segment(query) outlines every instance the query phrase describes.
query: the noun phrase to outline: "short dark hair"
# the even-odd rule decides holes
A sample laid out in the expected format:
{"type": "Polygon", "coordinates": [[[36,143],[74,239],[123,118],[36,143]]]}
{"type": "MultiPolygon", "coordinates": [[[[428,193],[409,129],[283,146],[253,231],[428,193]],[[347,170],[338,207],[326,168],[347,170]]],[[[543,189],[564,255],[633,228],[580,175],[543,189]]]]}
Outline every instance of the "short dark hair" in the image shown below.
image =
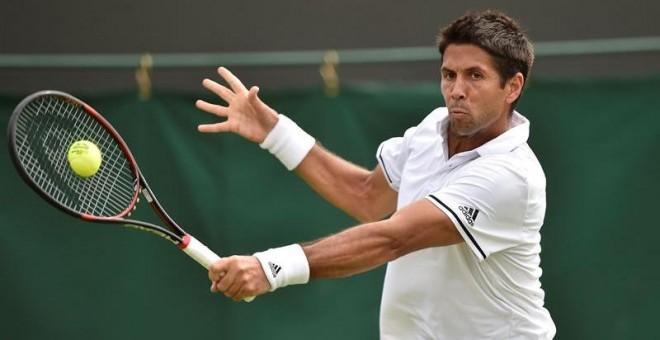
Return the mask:
{"type": "Polygon", "coordinates": [[[497,71],[500,76],[502,86],[518,72],[522,73],[526,84],[534,59],[534,53],[532,44],[521,27],[516,21],[500,11],[494,10],[489,10],[482,12],[470,12],[441,29],[437,42],[439,51],[442,55],[449,44],[473,44],[487,51],[492,58],[497,71]]]}

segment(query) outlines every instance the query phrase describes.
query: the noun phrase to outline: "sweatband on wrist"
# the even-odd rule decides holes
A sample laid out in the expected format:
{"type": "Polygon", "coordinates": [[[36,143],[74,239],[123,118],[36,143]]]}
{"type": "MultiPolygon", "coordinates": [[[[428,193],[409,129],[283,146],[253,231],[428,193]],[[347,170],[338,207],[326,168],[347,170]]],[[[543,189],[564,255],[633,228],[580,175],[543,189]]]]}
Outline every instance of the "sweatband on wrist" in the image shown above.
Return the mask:
{"type": "Polygon", "coordinates": [[[315,139],[304,131],[294,122],[282,114],[278,114],[279,120],[263,141],[259,145],[262,149],[266,149],[280,160],[288,170],[293,170],[299,165],[315,144],[315,139]]]}
{"type": "Polygon", "coordinates": [[[305,254],[302,248],[299,244],[293,244],[288,246],[272,249],[262,252],[255,253],[254,256],[258,259],[271,286],[270,290],[271,292],[277,289],[288,285],[308,283],[310,274],[309,265],[305,254]]]}

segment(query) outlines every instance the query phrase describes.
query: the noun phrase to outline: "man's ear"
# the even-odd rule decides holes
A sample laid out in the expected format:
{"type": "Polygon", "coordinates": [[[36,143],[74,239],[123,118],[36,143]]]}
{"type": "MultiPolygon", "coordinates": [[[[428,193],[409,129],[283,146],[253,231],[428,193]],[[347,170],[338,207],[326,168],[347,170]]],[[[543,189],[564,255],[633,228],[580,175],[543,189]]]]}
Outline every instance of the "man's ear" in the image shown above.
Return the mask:
{"type": "Polygon", "coordinates": [[[522,73],[518,72],[507,82],[506,87],[507,93],[506,102],[510,104],[512,103],[520,97],[524,84],[525,79],[522,73]]]}

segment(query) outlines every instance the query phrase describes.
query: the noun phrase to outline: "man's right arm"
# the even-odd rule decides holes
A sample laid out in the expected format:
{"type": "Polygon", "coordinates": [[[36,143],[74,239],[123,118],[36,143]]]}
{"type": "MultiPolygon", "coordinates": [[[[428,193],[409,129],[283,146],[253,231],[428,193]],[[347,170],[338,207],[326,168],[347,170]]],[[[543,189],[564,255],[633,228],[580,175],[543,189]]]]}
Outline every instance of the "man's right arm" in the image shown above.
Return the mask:
{"type": "Polygon", "coordinates": [[[208,133],[233,132],[250,141],[255,142],[276,156],[289,170],[293,170],[327,201],[361,222],[369,222],[379,220],[392,214],[396,210],[397,192],[390,187],[379,165],[371,171],[353,164],[335,155],[323,148],[293,122],[263,103],[258,96],[258,88],[254,87],[248,90],[237,77],[228,70],[222,67],[217,70],[221,77],[229,84],[230,89],[209,79],[203,81],[203,86],[216,94],[226,102],[226,106],[210,103],[200,100],[195,104],[201,110],[226,119],[216,123],[199,125],[199,131],[208,133]]]}

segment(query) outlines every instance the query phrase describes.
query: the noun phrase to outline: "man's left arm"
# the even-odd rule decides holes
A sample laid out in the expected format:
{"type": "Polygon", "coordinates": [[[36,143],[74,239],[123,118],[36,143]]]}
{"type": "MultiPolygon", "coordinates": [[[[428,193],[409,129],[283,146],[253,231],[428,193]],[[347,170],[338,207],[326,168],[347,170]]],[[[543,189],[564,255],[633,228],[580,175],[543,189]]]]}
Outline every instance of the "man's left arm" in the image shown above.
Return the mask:
{"type": "Polygon", "coordinates": [[[370,270],[409,253],[425,248],[450,245],[463,242],[463,238],[447,215],[424,198],[401,209],[388,219],[359,225],[313,242],[273,249],[250,256],[234,256],[222,259],[213,264],[209,271],[209,279],[214,283],[210,289],[215,292],[223,292],[226,296],[238,301],[249,296],[256,296],[290,284],[306,283],[310,279],[336,278],[345,277],[370,270]]]}

